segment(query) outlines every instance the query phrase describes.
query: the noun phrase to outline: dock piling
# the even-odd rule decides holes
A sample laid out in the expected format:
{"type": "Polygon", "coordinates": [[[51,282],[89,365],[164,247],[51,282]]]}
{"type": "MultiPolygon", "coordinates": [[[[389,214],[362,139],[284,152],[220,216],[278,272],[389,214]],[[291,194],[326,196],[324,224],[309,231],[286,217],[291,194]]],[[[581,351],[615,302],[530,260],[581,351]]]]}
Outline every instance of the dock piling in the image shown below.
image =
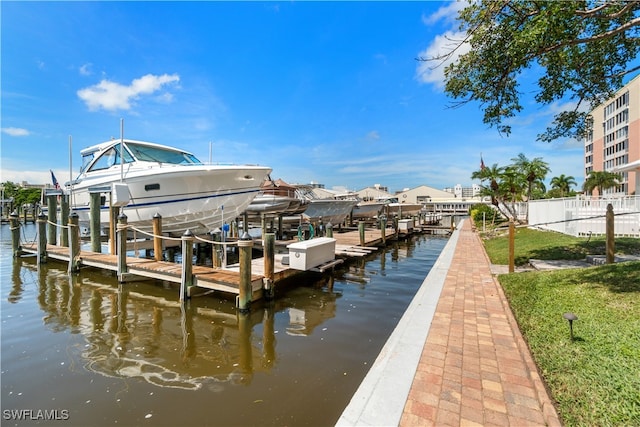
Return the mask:
{"type": "Polygon", "coordinates": [[[248,233],[244,233],[242,237],[238,240],[240,273],[239,294],[237,301],[237,308],[242,312],[246,312],[250,310],[250,305],[252,297],[251,272],[251,258],[253,242],[248,233]]]}
{"type": "Polygon", "coordinates": [[[275,233],[267,233],[264,237],[264,278],[263,280],[264,294],[267,299],[272,299],[275,293],[274,286],[274,278],[275,246],[275,233]]]}
{"type": "Polygon", "coordinates": [[[182,246],[182,263],[181,278],[180,301],[183,302],[189,297],[189,289],[193,284],[193,249],[194,235],[188,228],[181,238],[182,246]]]}
{"type": "Polygon", "coordinates": [[[60,196],[60,221],[62,227],[60,231],[60,245],[64,247],[69,247],[69,233],[64,228],[68,226],[70,215],[69,196],[64,194],[60,196]]]}
{"type": "Polygon", "coordinates": [[[153,243],[154,259],[157,261],[162,261],[163,257],[162,240],[160,236],[162,235],[162,217],[158,212],[153,216],[152,225],[153,239],[153,243]]]}
{"type": "Polygon", "coordinates": [[[118,268],[117,273],[118,275],[118,279],[121,283],[125,281],[125,276],[128,271],[126,260],[127,229],[127,221],[128,219],[126,215],[123,213],[118,216],[118,220],[116,233],[117,247],[117,254],[118,268]]]}
{"type": "Polygon", "coordinates": [[[360,246],[365,246],[365,222],[363,221],[358,221],[358,227],[360,242],[360,246]]]}
{"type": "Polygon", "coordinates": [[[37,264],[47,263],[47,255],[46,248],[47,242],[46,237],[46,233],[47,217],[42,213],[40,213],[37,220],[37,245],[38,243],[37,252],[37,264]]]}
{"type": "Polygon", "coordinates": [[[57,223],[57,195],[53,194],[49,194],[47,197],[48,217],[49,224],[48,229],[48,244],[55,245],[57,244],[57,237],[56,239],[57,229],[56,225],[57,223]]]}
{"type": "Polygon", "coordinates": [[[101,194],[97,192],[90,192],[90,226],[91,250],[94,252],[101,253],[101,246],[100,215],[100,202],[101,194]]]}
{"type": "Polygon", "coordinates": [[[68,272],[70,273],[79,271],[80,265],[80,243],[79,220],[79,215],[74,212],[69,215],[68,228],[69,252],[69,257],[68,272]]]}
{"type": "Polygon", "coordinates": [[[18,213],[14,210],[10,215],[10,223],[12,239],[12,247],[13,257],[16,258],[21,255],[20,236],[20,221],[18,213]]]}

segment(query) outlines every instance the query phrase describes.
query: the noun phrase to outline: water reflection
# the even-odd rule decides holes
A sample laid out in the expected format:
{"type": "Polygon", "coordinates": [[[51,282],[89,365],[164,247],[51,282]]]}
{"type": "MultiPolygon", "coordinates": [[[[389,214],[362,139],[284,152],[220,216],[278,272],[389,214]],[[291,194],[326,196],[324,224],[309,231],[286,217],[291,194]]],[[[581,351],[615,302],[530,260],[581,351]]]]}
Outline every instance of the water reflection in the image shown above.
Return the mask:
{"type": "MultiPolygon", "coordinates": [[[[267,303],[255,304],[249,314],[238,313],[232,303],[221,304],[219,300],[208,298],[193,299],[184,304],[179,303],[176,288],[158,286],[156,282],[119,285],[111,275],[85,271],[70,276],[65,269],[53,263],[41,268],[35,261],[17,259],[14,264],[16,271],[23,269],[37,273],[37,300],[44,325],[54,332],[68,331],[82,334],[86,342],[78,352],[83,366],[89,371],[111,378],[137,378],[155,386],[190,390],[207,389],[219,391],[223,382],[247,385],[251,383],[255,373],[270,371],[277,363],[275,317],[277,312],[287,312],[290,320],[285,332],[290,335],[306,336],[336,314],[336,301],[341,293],[333,291],[333,277],[325,277],[305,289],[313,294],[308,298],[285,298],[267,303]]],[[[8,298],[12,303],[19,298],[22,291],[19,273],[14,278],[14,288],[8,298]]]]}

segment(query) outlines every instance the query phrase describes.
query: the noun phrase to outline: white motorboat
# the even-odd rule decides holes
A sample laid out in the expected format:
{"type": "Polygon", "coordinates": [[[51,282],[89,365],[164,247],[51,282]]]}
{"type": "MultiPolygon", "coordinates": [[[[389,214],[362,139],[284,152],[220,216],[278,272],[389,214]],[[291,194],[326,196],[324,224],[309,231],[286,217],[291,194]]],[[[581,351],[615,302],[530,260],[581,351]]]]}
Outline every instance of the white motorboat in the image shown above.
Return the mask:
{"type": "Polygon", "coordinates": [[[422,209],[424,205],[417,203],[411,203],[401,202],[395,197],[376,198],[376,200],[383,202],[385,205],[383,209],[383,213],[388,217],[393,216],[397,216],[400,218],[409,217],[418,214],[422,209]]]}
{"type": "Polygon", "coordinates": [[[308,201],[298,193],[297,188],[280,179],[273,181],[270,177],[261,185],[260,192],[253,200],[247,209],[247,213],[251,216],[262,215],[290,215],[299,214],[305,211],[308,206],[308,201]]]}
{"type": "MultiPolygon", "coordinates": [[[[79,176],[74,180],[65,184],[65,191],[71,194],[71,207],[79,216],[80,223],[86,226],[90,218],[90,192],[109,191],[113,183],[125,185],[128,192],[128,202],[121,210],[128,218],[128,223],[146,231],[152,230],[152,219],[155,214],[161,214],[163,232],[181,234],[188,229],[195,234],[206,233],[239,216],[249,205],[260,190],[260,186],[271,171],[270,167],[250,165],[203,164],[191,153],[175,148],[154,143],[124,139],[109,141],[81,150],[82,164],[79,176]]],[[[109,194],[101,196],[101,210],[100,221],[103,226],[109,223],[109,194]]]]}
{"type": "Polygon", "coordinates": [[[301,214],[304,220],[315,224],[321,220],[325,225],[329,223],[335,226],[342,224],[350,213],[352,209],[359,201],[354,198],[346,198],[340,195],[329,197],[320,198],[315,192],[313,187],[298,185],[297,188],[305,199],[309,201],[306,210],[301,214]]]}
{"type": "Polygon", "coordinates": [[[385,202],[377,201],[367,201],[369,202],[360,201],[357,205],[353,207],[352,213],[354,219],[374,219],[379,217],[384,211],[385,206],[385,202]]]}

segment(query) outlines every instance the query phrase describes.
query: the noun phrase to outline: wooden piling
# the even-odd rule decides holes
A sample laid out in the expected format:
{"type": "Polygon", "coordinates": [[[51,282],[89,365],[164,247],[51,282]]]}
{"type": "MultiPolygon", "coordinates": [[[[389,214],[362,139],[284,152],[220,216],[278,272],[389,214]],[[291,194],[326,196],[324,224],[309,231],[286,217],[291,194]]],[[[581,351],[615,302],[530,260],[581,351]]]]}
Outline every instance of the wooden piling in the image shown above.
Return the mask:
{"type": "Polygon", "coordinates": [[[13,257],[16,258],[20,256],[22,252],[20,244],[20,221],[18,213],[14,210],[10,215],[10,222],[12,241],[12,247],[13,257]]]}
{"type": "Polygon", "coordinates": [[[382,244],[385,245],[386,243],[386,226],[387,222],[386,215],[385,217],[384,215],[380,217],[380,222],[381,236],[382,244]]]}
{"type": "Polygon", "coordinates": [[[360,246],[365,246],[365,222],[363,221],[358,221],[358,226],[360,242],[360,246]]]}
{"type": "Polygon", "coordinates": [[[90,192],[90,226],[91,250],[94,252],[101,253],[101,241],[100,218],[100,202],[101,194],[98,192],[90,192]]]}
{"type": "Polygon", "coordinates": [[[331,222],[328,222],[326,228],[326,237],[333,238],[333,226],[331,222]]]}
{"type": "Polygon", "coordinates": [[[68,228],[69,252],[69,257],[68,272],[70,273],[79,271],[80,265],[80,241],[79,220],[79,215],[75,212],[69,215],[68,228]]]}
{"type": "Polygon", "coordinates": [[[181,238],[182,248],[182,263],[181,278],[180,301],[185,301],[189,296],[189,289],[193,284],[193,249],[194,235],[188,228],[181,238]]]}
{"type": "Polygon", "coordinates": [[[47,217],[42,213],[38,216],[37,225],[37,243],[38,247],[37,250],[37,260],[38,264],[47,263],[47,255],[46,248],[47,242],[46,233],[47,217]]]}
{"type": "Polygon", "coordinates": [[[125,214],[118,215],[118,221],[116,233],[117,247],[117,251],[118,270],[117,272],[119,282],[124,282],[126,274],[128,271],[126,260],[127,227],[127,222],[128,218],[125,214]]]}
{"type": "Polygon", "coordinates": [[[48,244],[57,245],[57,237],[56,239],[57,231],[57,195],[53,194],[47,195],[48,219],[49,223],[48,227],[47,240],[48,244]]]}
{"type": "Polygon", "coordinates": [[[251,258],[253,241],[249,235],[246,233],[238,240],[239,256],[240,277],[239,290],[239,295],[237,299],[237,308],[242,312],[250,311],[250,305],[252,297],[251,272],[251,258]]]}
{"type": "Polygon", "coordinates": [[[120,212],[120,208],[118,207],[110,206],[109,211],[109,241],[110,245],[109,249],[109,253],[113,255],[117,253],[117,225],[120,212]]]}
{"type": "Polygon", "coordinates": [[[274,275],[275,271],[274,267],[275,259],[275,233],[267,233],[264,237],[264,277],[263,282],[264,294],[267,299],[273,298],[274,294],[274,275]]]}
{"type": "MultiPolygon", "coordinates": [[[[513,273],[515,270],[515,226],[513,218],[509,218],[509,242],[508,244],[509,248],[509,252],[508,259],[509,265],[508,269],[509,273],[513,273]]],[[[452,219],[453,222],[453,216],[452,219]]]]}
{"type": "Polygon", "coordinates": [[[162,238],[160,237],[162,234],[162,216],[157,212],[153,217],[152,223],[153,241],[154,259],[157,261],[162,261],[163,255],[162,238]]]}
{"type": "Polygon", "coordinates": [[[607,206],[606,217],[606,263],[611,264],[615,262],[615,248],[614,225],[614,214],[613,207],[610,202],[607,206]]]}
{"type": "Polygon", "coordinates": [[[60,199],[60,218],[61,226],[60,233],[60,245],[64,247],[68,247],[70,243],[69,240],[69,234],[66,228],[69,224],[70,210],[69,202],[70,204],[69,196],[63,194],[60,199]]]}

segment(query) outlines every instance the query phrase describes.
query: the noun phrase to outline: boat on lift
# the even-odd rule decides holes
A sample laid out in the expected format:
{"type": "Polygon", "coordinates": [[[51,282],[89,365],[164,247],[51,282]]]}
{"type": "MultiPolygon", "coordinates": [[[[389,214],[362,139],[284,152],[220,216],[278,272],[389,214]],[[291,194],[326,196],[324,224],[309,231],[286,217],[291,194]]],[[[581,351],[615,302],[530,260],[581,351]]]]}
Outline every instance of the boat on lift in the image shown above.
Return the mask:
{"type": "Polygon", "coordinates": [[[191,153],[174,147],[149,142],[126,139],[114,139],[81,150],[82,164],[78,178],[65,184],[65,192],[71,195],[71,209],[78,214],[81,226],[87,227],[90,219],[90,203],[91,193],[100,192],[100,221],[102,226],[109,224],[109,209],[115,198],[122,206],[122,211],[127,217],[128,223],[145,231],[152,231],[152,217],[157,214],[162,215],[162,231],[176,236],[188,230],[195,234],[210,232],[243,213],[260,191],[260,186],[271,171],[270,167],[254,165],[204,164],[191,153]]]}

